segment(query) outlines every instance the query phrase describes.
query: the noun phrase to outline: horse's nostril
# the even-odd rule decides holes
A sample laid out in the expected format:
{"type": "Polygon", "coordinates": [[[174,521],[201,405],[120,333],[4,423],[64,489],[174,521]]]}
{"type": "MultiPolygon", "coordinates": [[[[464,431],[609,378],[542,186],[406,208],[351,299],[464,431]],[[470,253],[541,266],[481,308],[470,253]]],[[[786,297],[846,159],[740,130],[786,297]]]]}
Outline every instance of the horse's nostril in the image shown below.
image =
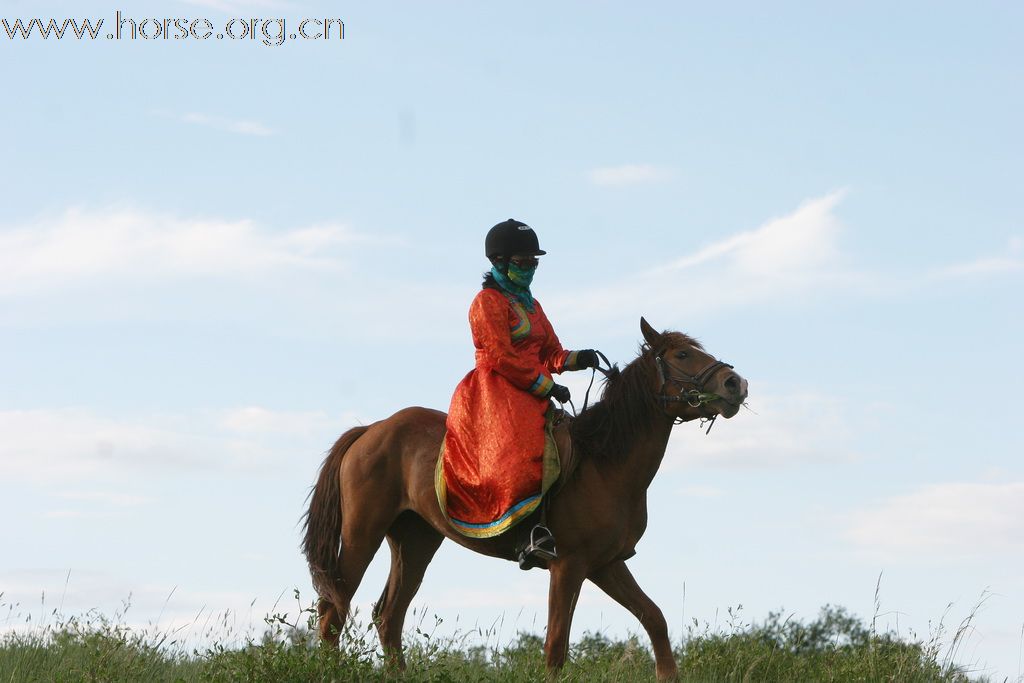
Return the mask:
{"type": "Polygon", "coordinates": [[[730,392],[734,393],[739,393],[741,384],[739,379],[737,375],[732,375],[724,381],[724,385],[730,392]]]}

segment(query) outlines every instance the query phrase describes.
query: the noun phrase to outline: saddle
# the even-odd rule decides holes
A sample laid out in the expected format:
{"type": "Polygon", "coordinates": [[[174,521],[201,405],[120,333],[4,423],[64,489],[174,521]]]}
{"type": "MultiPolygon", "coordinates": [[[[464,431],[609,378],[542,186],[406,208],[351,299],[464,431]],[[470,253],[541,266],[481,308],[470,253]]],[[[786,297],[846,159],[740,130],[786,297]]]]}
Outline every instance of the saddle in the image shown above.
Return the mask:
{"type": "Polygon", "coordinates": [[[549,496],[558,493],[574,472],[578,464],[571,433],[571,427],[574,417],[562,409],[557,409],[553,419],[551,433],[558,452],[559,468],[559,475],[546,495],[549,496]]]}

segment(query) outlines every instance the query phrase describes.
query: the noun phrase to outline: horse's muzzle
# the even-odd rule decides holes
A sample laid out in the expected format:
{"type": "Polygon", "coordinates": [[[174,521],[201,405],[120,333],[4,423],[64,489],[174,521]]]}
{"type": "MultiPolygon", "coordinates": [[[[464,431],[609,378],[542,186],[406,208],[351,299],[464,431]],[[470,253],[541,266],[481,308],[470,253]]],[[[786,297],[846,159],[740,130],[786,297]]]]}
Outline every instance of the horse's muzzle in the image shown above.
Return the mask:
{"type": "Polygon", "coordinates": [[[726,396],[729,401],[739,405],[746,399],[748,392],[748,384],[746,379],[731,371],[724,381],[723,385],[726,391],[726,396]]]}
{"type": "Polygon", "coordinates": [[[746,399],[748,394],[748,384],[746,379],[734,372],[730,372],[722,378],[720,390],[716,392],[720,397],[719,414],[727,419],[735,416],[746,399]]]}

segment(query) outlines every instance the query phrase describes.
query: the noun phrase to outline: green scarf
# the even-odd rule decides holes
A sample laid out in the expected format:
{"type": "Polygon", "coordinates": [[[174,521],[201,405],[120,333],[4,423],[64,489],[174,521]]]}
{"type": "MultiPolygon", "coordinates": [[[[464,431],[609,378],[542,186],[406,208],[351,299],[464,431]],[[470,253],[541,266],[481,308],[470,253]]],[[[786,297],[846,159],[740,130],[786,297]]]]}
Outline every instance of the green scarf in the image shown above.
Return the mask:
{"type": "MultiPolygon", "coordinates": [[[[503,273],[495,267],[492,267],[491,273],[496,283],[506,292],[510,294],[524,306],[528,312],[533,313],[535,312],[534,300],[528,285],[524,286],[514,283],[510,277],[503,273]]],[[[534,268],[527,271],[521,269],[517,269],[519,278],[528,282],[532,279],[534,268]]],[[[510,270],[515,267],[514,264],[510,264],[510,270]]]]}

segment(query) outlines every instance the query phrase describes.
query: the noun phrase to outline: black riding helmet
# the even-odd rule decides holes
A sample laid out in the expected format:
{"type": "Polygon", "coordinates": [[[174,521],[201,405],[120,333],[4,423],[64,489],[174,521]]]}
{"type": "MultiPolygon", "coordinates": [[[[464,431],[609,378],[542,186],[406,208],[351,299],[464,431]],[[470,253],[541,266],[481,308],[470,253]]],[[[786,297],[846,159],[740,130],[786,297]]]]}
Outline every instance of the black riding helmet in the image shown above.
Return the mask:
{"type": "Polygon", "coordinates": [[[488,259],[503,256],[524,255],[539,256],[547,253],[539,248],[539,243],[536,233],[526,224],[511,218],[503,222],[497,224],[490,229],[485,240],[485,254],[488,259]]]}

